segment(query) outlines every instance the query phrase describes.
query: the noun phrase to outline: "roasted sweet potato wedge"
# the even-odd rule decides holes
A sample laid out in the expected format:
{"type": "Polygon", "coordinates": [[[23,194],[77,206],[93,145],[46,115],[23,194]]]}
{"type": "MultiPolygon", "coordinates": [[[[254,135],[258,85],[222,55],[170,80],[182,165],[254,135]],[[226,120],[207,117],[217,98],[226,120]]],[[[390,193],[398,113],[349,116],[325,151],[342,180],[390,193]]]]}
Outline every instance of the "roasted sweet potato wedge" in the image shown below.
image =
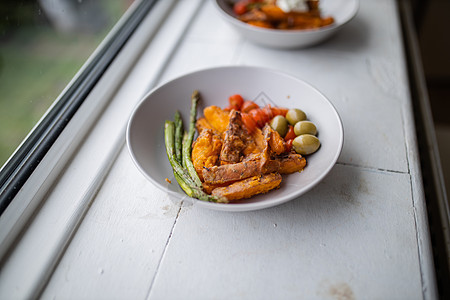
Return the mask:
{"type": "Polygon", "coordinates": [[[247,198],[249,198],[255,195],[268,192],[269,191],[280,186],[282,178],[279,173],[270,173],[268,174],[255,176],[236,182],[224,187],[219,187],[213,190],[211,194],[214,196],[226,197],[229,201],[247,198]]]}
{"type": "Polygon", "coordinates": [[[204,109],[204,114],[205,118],[212,127],[216,130],[221,133],[225,132],[229,123],[229,112],[226,111],[217,106],[209,106],[204,109]]]}
{"type": "Polygon", "coordinates": [[[256,128],[255,131],[250,134],[252,142],[248,143],[243,151],[244,156],[247,156],[251,154],[259,153],[263,152],[264,149],[266,145],[264,137],[261,130],[262,129],[256,128]]]}
{"type": "Polygon", "coordinates": [[[222,166],[215,166],[208,168],[204,168],[202,172],[203,178],[205,183],[212,184],[222,184],[226,183],[240,180],[254,176],[261,173],[262,166],[262,162],[259,160],[255,160],[251,161],[246,161],[238,163],[221,165],[222,166]]]}
{"type": "Polygon", "coordinates": [[[196,124],[196,128],[199,134],[201,134],[203,130],[209,129],[215,131],[213,132],[217,132],[212,126],[206,119],[207,118],[202,117],[202,118],[197,119],[196,124]]]}
{"type": "Polygon", "coordinates": [[[249,143],[250,137],[247,131],[243,126],[241,115],[239,111],[232,110],[229,115],[230,116],[229,123],[225,132],[223,140],[223,144],[222,149],[220,154],[220,158],[221,164],[228,164],[240,162],[241,160],[242,153],[248,143],[249,143]]]}
{"type": "Polygon", "coordinates": [[[284,139],[282,138],[278,132],[274,130],[268,125],[266,125],[264,129],[268,130],[269,137],[270,136],[268,141],[270,149],[270,151],[276,154],[276,155],[280,155],[286,151],[286,147],[284,139]]]}
{"type": "Polygon", "coordinates": [[[279,173],[284,174],[288,174],[296,172],[303,170],[306,165],[306,159],[299,154],[290,153],[285,157],[279,158],[277,159],[280,163],[279,173]]]}
{"type": "Polygon", "coordinates": [[[203,180],[203,174],[202,172],[204,167],[208,168],[216,165],[218,161],[221,148],[222,148],[222,142],[221,138],[210,129],[204,129],[194,143],[191,156],[194,167],[198,174],[201,180],[203,180]]]}
{"type": "Polygon", "coordinates": [[[239,163],[229,164],[219,166],[215,166],[208,168],[204,168],[202,173],[204,182],[208,184],[212,184],[214,185],[228,183],[241,180],[247,178],[258,175],[265,174],[278,171],[280,167],[280,162],[276,160],[269,160],[265,161],[261,159],[255,160],[243,161],[239,163]]]}

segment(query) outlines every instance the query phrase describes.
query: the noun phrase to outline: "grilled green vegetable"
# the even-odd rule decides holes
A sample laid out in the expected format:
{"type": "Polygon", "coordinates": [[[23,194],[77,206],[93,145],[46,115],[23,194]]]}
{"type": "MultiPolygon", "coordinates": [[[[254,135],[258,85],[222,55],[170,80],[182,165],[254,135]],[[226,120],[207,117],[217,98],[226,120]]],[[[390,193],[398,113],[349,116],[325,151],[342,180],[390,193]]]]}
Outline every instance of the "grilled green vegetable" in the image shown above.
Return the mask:
{"type": "Polygon", "coordinates": [[[168,119],[165,123],[165,140],[166,152],[168,156],[169,161],[173,169],[174,173],[180,177],[184,182],[190,186],[196,186],[196,185],[189,175],[186,169],[182,167],[176,158],[175,141],[175,126],[173,121],[168,121],[168,119]]]}
{"type": "Polygon", "coordinates": [[[189,132],[184,134],[182,147],[183,165],[187,170],[189,174],[195,183],[199,188],[202,188],[202,183],[193,165],[192,158],[191,160],[192,144],[194,139],[195,131],[195,127],[197,111],[197,105],[200,98],[199,94],[196,89],[191,96],[191,106],[190,115],[189,132]]]}
{"type": "Polygon", "coordinates": [[[181,117],[178,112],[175,115],[176,125],[175,122],[168,120],[165,121],[165,130],[164,134],[166,151],[168,158],[173,170],[175,178],[185,193],[190,197],[205,201],[214,202],[228,202],[228,200],[224,198],[209,195],[203,191],[202,184],[193,166],[191,156],[192,144],[195,132],[195,128],[197,104],[199,99],[198,92],[194,92],[192,96],[189,132],[185,132],[183,138],[182,143],[175,141],[178,137],[176,131],[183,127],[181,117]],[[178,157],[177,153],[181,153],[181,157],[178,157]],[[193,171],[189,171],[190,165],[193,171]]]}
{"type": "Polygon", "coordinates": [[[174,119],[175,129],[175,148],[177,162],[178,161],[181,165],[182,161],[182,142],[184,129],[183,128],[183,124],[180,113],[179,111],[176,111],[174,119]]]}

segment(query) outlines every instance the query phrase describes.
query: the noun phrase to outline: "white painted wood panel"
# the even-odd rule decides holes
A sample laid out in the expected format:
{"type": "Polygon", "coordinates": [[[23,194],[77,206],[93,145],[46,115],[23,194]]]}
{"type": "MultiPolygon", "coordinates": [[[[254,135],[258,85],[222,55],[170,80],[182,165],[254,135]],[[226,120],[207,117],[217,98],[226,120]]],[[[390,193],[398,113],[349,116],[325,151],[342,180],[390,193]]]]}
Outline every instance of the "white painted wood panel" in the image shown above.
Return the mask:
{"type": "Polygon", "coordinates": [[[136,168],[130,168],[132,162],[126,148],[123,148],[109,175],[67,249],[65,254],[54,273],[43,295],[47,299],[144,299],[148,292],[169,238],[181,204],[174,202],[165,193],[154,188],[139,172],[136,168]]]}
{"type": "MultiPolygon", "coordinates": [[[[244,49],[239,59],[240,63],[270,67],[282,70],[306,81],[321,91],[335,106],[342,119],[344,130],[344,146],[339,161],[345,163],[366,167],[404,172],[408,171],[402,115],[402,101],[386,93],[375,84],[373,74],[371,74],[371,63],[350,53],[328,52],[324,50],[293,51],[278,56],[274,50],[262,49],[248,43],[244,49]],[[267,56],[272,56],[271,60],[263,60],[267,56]]],[[[390,75],[389,68],[384,72],[390,75]]],[[[292,99],[293,105],[295,108],[295,99],[292,99]]]]}
{"type": "Polygon", "coordinates": [[[208,211],[194,206],[184,207],[179,216],[166,253],[163,259],[153,287],[149,299],[237,299],[422,299],[420,271],[418,259],[414,212],[409,175],[390,172],[383,172],[349,166],[336,165],[332,172],[314,189],[302,197],[276,208],[244,213],[228,213],[208,211]]]}

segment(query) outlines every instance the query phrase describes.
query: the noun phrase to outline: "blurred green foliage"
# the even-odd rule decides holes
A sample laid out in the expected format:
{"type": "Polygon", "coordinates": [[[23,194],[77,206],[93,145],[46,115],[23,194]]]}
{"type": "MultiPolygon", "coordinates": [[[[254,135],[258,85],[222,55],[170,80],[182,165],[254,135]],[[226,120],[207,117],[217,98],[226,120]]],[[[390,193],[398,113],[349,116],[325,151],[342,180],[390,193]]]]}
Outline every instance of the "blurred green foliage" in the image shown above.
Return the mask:
{"type": "Polygon", "coordinates": [[[0,168],[47,110],[124,12],[130,4],[130,0],[73,0],[72,4],[77,6],[79,16],[85,18],[79,23],[80,27],[69,30],[58,30],[51,21],[49,17],[36,1],[28,0],[21,1],[9,0],[1,0],[0,9],[0,168]],[[90,17],[95,23],[90,24],[86,18],[88,10],[95,10],[90,17]]]}
{"type": "Polygon", "coordinates": [[[0,39],[7,34],[9,30],[15,29],[23,25],[27,25],[32,24],[38,20],[37,15],[34,13],[39,10],[39,6],[35,0],[25,0],[21,1],[9,0],[1,0],[0,11],[0,39]]]}

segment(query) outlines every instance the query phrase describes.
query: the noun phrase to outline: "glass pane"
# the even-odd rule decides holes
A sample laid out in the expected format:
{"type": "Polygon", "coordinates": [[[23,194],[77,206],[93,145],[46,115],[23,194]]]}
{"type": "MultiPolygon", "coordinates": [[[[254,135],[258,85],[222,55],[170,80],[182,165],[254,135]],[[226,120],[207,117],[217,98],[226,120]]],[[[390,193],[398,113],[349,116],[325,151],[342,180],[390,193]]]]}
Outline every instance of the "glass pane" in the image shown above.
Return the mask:
{"type": "Polygon", "coordinates": [[[134,0],[35,0],[31,1],[3,0],[0,6],[0,166],[4,164],[28,133],[66,86],[109,31],[131,4],[134,0]]]}

